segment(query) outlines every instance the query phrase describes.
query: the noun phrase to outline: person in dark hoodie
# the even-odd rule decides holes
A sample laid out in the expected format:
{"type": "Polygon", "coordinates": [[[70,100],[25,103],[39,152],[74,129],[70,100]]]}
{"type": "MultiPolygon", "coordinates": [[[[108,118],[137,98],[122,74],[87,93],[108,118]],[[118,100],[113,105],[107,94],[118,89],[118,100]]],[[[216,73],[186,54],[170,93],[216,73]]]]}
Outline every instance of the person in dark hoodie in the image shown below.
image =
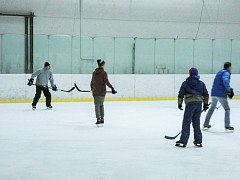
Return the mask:
{"type": "Polygon", "coordinates": [[[232,99],[234,95],[233,88],[232,89],[230,85],[231,73],[231,64],[230,62],[226,62],[225,64],[224,62],[224,68],[221,70],[216,74],[212,88],[211,94],[212,98],[212,104],[208,112],[203,126],[203,130],[207,130],[211,128],[211,125],[209,125],[211,116],[216,108],[218,101],[220,102],[223,107],[225,111],[225,127],[226,131],[230,131],[230,132],[234,130],[234,128],[230,126],[230,108],[229,106],[227,97],[230,97],[228,98],[232,99]]]}
{"type": "Polygon", "coordinates": [[[96,124],[98,127],[101,123],[102,126],[104,123],[104,103],[106,92],[106,84],[110,89],[111,87],[112,94],[116,94],[117,93],[109,81],[108,78],[107,72],[105,71],[104,70],[105,61],[103,61],[100,59],[98,59],[97,62],[98,66],[93,73],[92,76],[91,85],[90,83],[92,93],[94,100],[95,108],[95,112],[97,120],[96,124]]]}
{"type": "Polygon", "coordinates": [[[183,100],[184,98],[186,106],[185,109],[184,116],[182,124],[182,133],[179,141],[176,142],[176,146],[181,147],[186,147],[190,134],[190,126],[191,122],[192,122],[194,130],[194,145],[198,147],[202,147],[202,135],[200,127],[200,120],[202,109],[202,105],[203,103],[203,108],[205,112],[209,107],[208,103],[209,97],[209,95],[205,85],[201,80],[200,82],[200,76],[198,75],[198,71],[196,68],[192,68],[188,71],[190,76],[182,83],[179,93],[178,98],[178,108],[183,111],[182,106],[183,100]]]}

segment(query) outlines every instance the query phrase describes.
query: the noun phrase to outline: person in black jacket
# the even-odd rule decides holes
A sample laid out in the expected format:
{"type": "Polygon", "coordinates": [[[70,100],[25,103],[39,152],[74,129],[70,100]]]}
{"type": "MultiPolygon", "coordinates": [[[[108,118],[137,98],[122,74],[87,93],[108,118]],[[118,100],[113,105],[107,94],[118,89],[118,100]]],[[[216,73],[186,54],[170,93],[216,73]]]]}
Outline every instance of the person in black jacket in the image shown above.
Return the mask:
{"type": "Polygon", "coordinates": [[[192,68],[188,71],[190,76],[182,83],[179,93],[178,98],[178,108],[183,111],[182,106],[183,100],[184,98],[186,106],[185,109],[184,116],[182,124],[182,133],[179,141],[176,142],[176,146],[181,147],[186,147],[190,134],[190,126],[191,122],[193,123],[194,133],[194,145],[198,147],[202,147],[202,135],[200,127],[200,120],[202,109],[202,102],[203,104],[203,108],[205,112],[209,107],[208,103],[209,97],[209,95],[205,85],[201,80],[200,82],[200,76],[198,75],[198,71],[196,68],[192,68]]]}

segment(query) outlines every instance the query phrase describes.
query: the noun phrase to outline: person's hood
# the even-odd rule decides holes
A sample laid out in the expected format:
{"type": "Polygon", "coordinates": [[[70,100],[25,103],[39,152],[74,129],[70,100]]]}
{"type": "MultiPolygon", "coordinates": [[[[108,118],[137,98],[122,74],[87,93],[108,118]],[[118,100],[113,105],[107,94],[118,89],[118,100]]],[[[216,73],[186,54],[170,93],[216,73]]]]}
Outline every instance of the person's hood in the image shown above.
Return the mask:
{"type": "Polygon", "coordinates": [[[194,75],[196,76],[191,76],[186,79],[186,83],[191,87],[196,86],[199,82],[200,76],[198,75],[194,75]]]}
{"type": "Polygon", "coordinates": [[[99,74],[105,71],[104,70],[103,68],[96,68],[94,72],[94,74],[99,74]]]}

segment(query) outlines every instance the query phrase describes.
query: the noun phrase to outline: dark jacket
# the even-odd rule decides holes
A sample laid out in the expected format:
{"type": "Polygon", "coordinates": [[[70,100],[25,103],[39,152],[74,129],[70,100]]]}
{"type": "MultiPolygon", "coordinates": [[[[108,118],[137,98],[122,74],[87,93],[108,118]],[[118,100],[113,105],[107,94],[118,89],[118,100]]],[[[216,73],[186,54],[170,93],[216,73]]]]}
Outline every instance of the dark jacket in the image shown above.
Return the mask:
{"type": "Polygon", "coordinates": [[[106,94],[106,84],[109,88],[113,88],[113,87],[110,83],[108,79],[107,73],[105,72],[103,68],[98,68],[93,72],[92,77],[91,83],[90,87],[91,85],[91,91],[92,89],[93,96],[105,96],[106,94]]]}
{"type": "Polygon", "coordinates": [[[230,91],[230,87],[231,89],[230,84],[231,74],[228,70],[224,69],[221,70],[216,74],[212,88],[211,95],[212,96],[222,97],[227,98],[228,91],[229,93],[230,91]]]}
{"type": "Polygon", "coordinates": [[[199,80],[200,77],[198,76],[189,76],[182,84],[179,92],[178,99],[178,103],[181,104],[182,104],[184,98],[186,106],[187,105],[193,103],[199,103],[204,102],[204,104],[208,104],[209,95],[205,85],[202,81],[199,80]]]}

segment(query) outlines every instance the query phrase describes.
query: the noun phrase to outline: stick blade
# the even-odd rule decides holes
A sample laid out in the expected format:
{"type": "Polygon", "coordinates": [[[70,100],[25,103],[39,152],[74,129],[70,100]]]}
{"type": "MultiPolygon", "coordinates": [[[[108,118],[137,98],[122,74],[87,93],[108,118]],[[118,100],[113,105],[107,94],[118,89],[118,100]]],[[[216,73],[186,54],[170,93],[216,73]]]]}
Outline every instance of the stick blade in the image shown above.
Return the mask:
{"type": "Polygon", "coordinates": [[[166,139],[173,140],[177,138],[182,132],[183,131],[179,132],[176,136],[165,136],[166,139]]]}
{"type": "Polygon", "coordinates": [[[65,90],[60,90],[63,92],[70,92],[74,90],[75,88],[76,87],[72,87],[71,89],[67,91],[65,90]]]}
{"type": "Polygon", "coordinates": [[[165,139],[173,140],[177,138],[175,137],[165,136],[165,139]]]}

